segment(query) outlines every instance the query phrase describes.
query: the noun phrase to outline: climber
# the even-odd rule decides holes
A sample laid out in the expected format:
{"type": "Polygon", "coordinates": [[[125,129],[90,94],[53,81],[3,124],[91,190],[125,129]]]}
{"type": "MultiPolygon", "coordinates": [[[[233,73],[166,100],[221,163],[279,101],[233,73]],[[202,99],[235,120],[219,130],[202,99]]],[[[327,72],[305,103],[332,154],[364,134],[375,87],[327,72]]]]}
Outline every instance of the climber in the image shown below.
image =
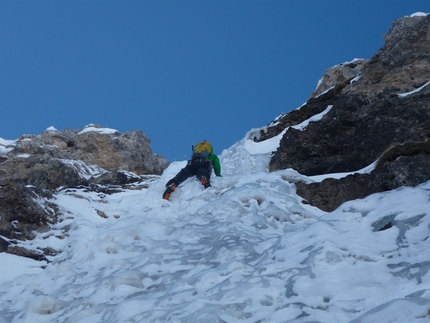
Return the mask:
{"type": "Polygon", "coordinates": [[[193,147],[193,152],[191,158],[183,169],[180,170],[178,174],[166,183],[166,189],[163,194],[163,199],[168,200],[173,191],[183,182],[190,177],[195,176],[202,184],[206,188],[210,187],[210,176],[213,169],[216,176],[221,176],[221,167],[219,159],[213,152],[213,148],[209,142],[205,140],[193,147]]]}

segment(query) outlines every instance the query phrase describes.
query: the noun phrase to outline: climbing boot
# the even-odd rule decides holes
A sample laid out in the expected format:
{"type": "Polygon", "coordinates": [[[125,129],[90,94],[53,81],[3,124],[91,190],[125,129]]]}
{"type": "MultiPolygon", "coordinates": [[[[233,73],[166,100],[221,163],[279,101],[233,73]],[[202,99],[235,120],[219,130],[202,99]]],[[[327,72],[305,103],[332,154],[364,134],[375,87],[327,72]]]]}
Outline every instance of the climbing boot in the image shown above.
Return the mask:
{"type": "Polygon", "coordinates": [[[203,176],[201,179],[201,181],[202,185],[206,188],[211,187],[210,182],[206,179],[207,178],[203,176]]]}
{"type": "Polygon", "coordinates": [[[163,194],[163,199],[168,200],[173,192],[176,188],[176,184],[174,183],[173,183],[169,185],[166,189],[163,194]]]}

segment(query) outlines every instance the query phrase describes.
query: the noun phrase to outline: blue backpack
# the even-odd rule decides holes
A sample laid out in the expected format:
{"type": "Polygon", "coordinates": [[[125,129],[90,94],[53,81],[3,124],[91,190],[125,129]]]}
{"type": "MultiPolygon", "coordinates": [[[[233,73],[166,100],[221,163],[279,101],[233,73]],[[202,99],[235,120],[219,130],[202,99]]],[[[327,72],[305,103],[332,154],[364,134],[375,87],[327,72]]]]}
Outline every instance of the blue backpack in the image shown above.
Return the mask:
{"type": "Polygon", "coordinates": [[[191,158],[194,159],[207,159],[212,150],[209,142],[205,140],[199,143],[194,147],[192,145],[193,151],[191,158]]]}

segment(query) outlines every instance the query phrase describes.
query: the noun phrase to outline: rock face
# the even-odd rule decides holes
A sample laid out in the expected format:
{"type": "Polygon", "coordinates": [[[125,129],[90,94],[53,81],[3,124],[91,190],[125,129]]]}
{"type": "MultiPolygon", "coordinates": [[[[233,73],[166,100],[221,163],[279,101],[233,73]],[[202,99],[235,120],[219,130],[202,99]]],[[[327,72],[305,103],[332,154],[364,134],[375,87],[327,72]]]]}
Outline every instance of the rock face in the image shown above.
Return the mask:
{"type": "Polygon", "coordinates": [[[37,136],[23,136],[18,141],[15,149],[7,155],[28,154],[32,156],[45,156],[68,160],[79,160],[88,165],[96,165],[108,171],[119,170],[123,170],[133,172],[138,175],[145,174],[161,174],[163,170],[167,167],[168,163],[162,156],[154,155],[150,147],[150,140],[142,131],[134,130],[123,134],[112,129],[108,129],[95,125],[91,125],[79,130],[74,130],[68,129],[61,131],[49,129],[37,136]]]}
{"type": "Polygon", "coordinates": [[[430,139],[430,85],[426,82],[430,82],[430,15],[401,18],[395,21],[388,34],[384,36],[385,44],[370,60],[355,61],[329,69],[316,90],[306,104],[299,109],[280,117],[266,128],[258,140],[263,140],[279,133],[287,127],[297,125],[313,115],[329,110],[319,122],[312,122],[303,130],[288,128],[281,141],[280,146],[274,154],[270,164],[270,171],[288,168],[292,168],[305,175],[315,175],[357,171],[371,164],[380,158],[383,160],[371,174],[356,174],[340,180],[329,180],[308,185],[301,183],[297,183],[298,193],[310,203],[327,211],[333,210],[345,201],[364,197],[372,193],[396,188],[403,185],[417,185],[429,179],[430,157],[427,147],[430,139]],[[386,158],[394,154],[396,158],[386,158]]]}
{"type": "Polygon", "coordinates": [[[24,135],[14,143],[7,146],[2,146],[0,157],[0,252],[4,251],[42,260],[45,255],[54,251],[46,250],[31,251],[18,247],[18,241],[33,239],[36,231],[44,230],[52,223],[56,223],[58,215],[53,204],[49,202],[53,191],[60,188],[64,189],[82,186],[97,190],[101,189],[98,184],[103,184],[108,192],[110,187],[115,190],[122,185],[138,182],[147,174],[159,175],[169,164],[165,158],[154,154],[150,147],[150,140],[143,132],[135,130],[122,134],[116,130],[104,128],[97,125],[90,125],[80,130],[65,129],[61,131],[51,128],[40,134],[35,136],[24,135]]]}

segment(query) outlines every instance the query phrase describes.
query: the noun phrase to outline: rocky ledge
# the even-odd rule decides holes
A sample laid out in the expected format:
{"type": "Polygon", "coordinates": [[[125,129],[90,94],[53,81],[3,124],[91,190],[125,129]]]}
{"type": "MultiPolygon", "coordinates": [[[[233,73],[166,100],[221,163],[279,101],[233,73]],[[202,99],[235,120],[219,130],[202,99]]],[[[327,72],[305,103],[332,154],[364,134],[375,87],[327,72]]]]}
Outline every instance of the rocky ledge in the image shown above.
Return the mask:
{"type": "Polygon", "coordinates": [[[115,130],[92,124],[78,130],[68,129],[59,131],[52,127],[38,135],[23,135],[19,139],[0,142],[0,252],[7,252],[40,260],[55,252],[55,250],[43,250],[31,251],[21,247],[19,242],[33,239],[37,233],[49,229],[49,225],[57,222],[59,215],[54,203],[49,202],[56,190],[69,188],[84,187],[107,194],[118,191],[123,187],[131,187],[142,188],[151,176],[160,175],[169,163],[165,158],[152,152],[149,139],[142,131],[134,130],[123,134],[115,130]]]}

